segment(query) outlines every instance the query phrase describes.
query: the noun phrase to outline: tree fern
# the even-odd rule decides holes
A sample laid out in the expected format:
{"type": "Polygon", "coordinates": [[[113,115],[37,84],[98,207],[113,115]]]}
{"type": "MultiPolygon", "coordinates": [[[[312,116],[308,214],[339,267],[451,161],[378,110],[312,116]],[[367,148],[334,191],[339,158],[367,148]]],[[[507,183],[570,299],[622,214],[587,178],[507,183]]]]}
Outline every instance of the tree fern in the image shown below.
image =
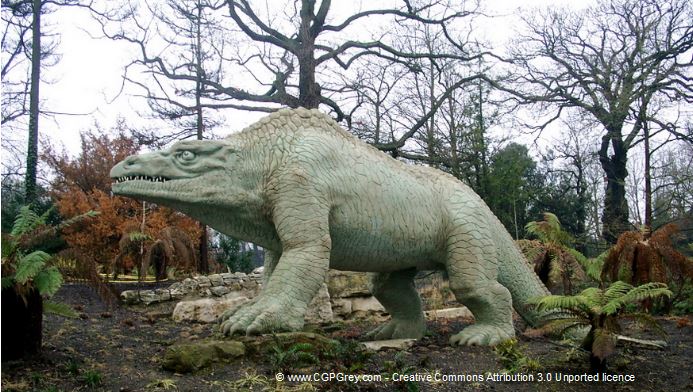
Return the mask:
{"type": "Polygon", "coordinates": [[[2,288],[7,289],[14,286],[18,294],[23,296],[35,288],[41,296],[48,298],[56,293],[63,281],[62,276],[57,268],[49,265],[52,256],[44,251],[35,249],[46,233],[53,233],[78,222],[86,218],[95,216],[97,212],[91,211],[66,220],[59,225],[51,226],[45,226],[50,210],[42,215],[38,215],[28,206],[22,206],[17,216],[10,234],[3,236],[2,269],[2,288]]]}
{"type": "Polygon", "coordinates": [[[566,333],[579,328],[589,327],[589,331],[582,342],[583,347],[591,352],[590,360],[593,367],[602,370],[606,363],[606,358],[615,350],[616,335],[620,330],[619,317],[628,317],[640,320],[644,320],[650,325],[656,324],[655,319],[644,317],[638,313],[629,313],[626,305],[636,303],[645,299],[652,299],[664,296],[672,296],[665,284],[657,283],[650,283],[635,287],[625,282],[617,281],[605,289],[590,287],[573,296],[553,295],[533,299],[529,302],[548,315],[544,318],[544,329],[561,333],[566,333]]]}
{"type": "Polygon", "coordinates": [[[561,228],[560,222],[554,213],[543,213],[544,219],[540,221],[530,222],[526,225],[526,232],[536,237],[539,241],[522,240],[517,243],[525,256],[531,263],[536,273],[552,293],[572,294],[574,283],[585,279],[581,261],[586,258],[577,251],[571,248],[572,237],[561,228]]]}
{"type": "MultiPolygon", "coordinates": [[[[673,247],[671,237],[679,230],[675,224],[668,224],[655,231],[648,237],[647,233],[636,231],[625,232],[618,238],[617,242],[608,252],[604,260],[601,273],[601,280],[606,281],[623,280],[635,285],[640,285],[650,282],[668,283],[672,286],[677,286],[679,290],[670,303],[667,299],[665,304],[667,308],[680,297],[682,287],[693,279],[693,263],[673,247]]],[[[650,303],[649,298],[645,298],[645,308],[649,307],[650,303]]]]}

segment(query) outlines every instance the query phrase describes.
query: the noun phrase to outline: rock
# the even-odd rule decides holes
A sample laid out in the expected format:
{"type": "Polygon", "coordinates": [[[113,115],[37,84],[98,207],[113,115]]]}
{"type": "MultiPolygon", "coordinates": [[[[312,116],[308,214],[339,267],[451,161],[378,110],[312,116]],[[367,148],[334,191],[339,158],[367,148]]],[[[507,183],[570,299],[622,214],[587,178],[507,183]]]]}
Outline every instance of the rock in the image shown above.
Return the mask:
{"type": "Polygon", "coordinates": [[[323,284],[320,289],[317,295],[316,295],[308,306],[305,316],[305,321],[308,323],[318,324],[323,323],[330,323],[333,319],[333,313],[329,295],[327,285],[323,284]]]}
{"type": "Polygon", "coordinates": [[[330,298],[344,298],[356,296],[370,296],[369,279],[367,273],[334,270],[330,270],[328,277],[328,287],[330,298]]]}
{"type": "Polygon", "coordinates": [[[352,313],[358,312],[371,313],[378,313],[385,312],[385,309],[375,297],[370,296],[368,297],[360,297],[350,298],[352,303],[351,305],[352,313]]]}
{"type": "Polygon", "coordinates": [[[377,300],[375,297],[370,296],[366,297],[356,297],[333,299],[332,302],[333,315],[343,319],[356,318],[366,318],[374,316],[381,316],[386,312],[382,305],[377,300]]]}
{"type": "Polygon", "coordinates": [[[214,296],[219,297],[223,296],[229,293],[230,291],[229,287],[223,286],[217,286],[210,288],[210,291],[214,296]]]}
{"type": "Polygon", "coordinates": [[[196,371],[218,362],[228,362],[235,358],[245,355],[245,347],[242,342],[234,341],[210,341],[196,344],[180,344],[169,347],[165,352],[162,366],[166,370],[172,371],[178,373],[188,373],[196,371]]]}
{"type": "Polygon", "coordinates": [[[256,274],[260,275],[264,274],[264,266],[262,266],[255,268],[252,272],[252,274],[256,274]]]}
{"type": "Polygon", "coordinates": [[[212,286],[211,282],[209,278],[205,276],[197,276],[199,277],[195,277],[195,279],[197,283],[197,287],[202,288],[207,288],[212,286]]]}
{"type": "Polygon", "coordinates": [[[223,286],[223,278],[218,274],[214,274],[208,276],[209,279],[212,287],[217,286],[223,286]]]}
{"type": "Polygon", "coordinates": [[[416,341],[416,339],[393,339],[389,340],[384,340],[365,342],[360,343],[369,350],[378,351],[388,349],[392,349],[405,350],[411,348],[416,341]]]}
{"type": "Polygon", "coordinates": [[[349,299],[332,299],[332,308],[333,314],[341,317],[346,318],[352,313],[351,302],[349,299]]]}
{"type": "Polygon", "coordinates": [[[124,303],[127,304],[135,304],[140,302],[140,300],[139,291],[135,290],[126,290],[122,292],[121,292],[120,296],[124,303]]]}
{"type": "Polygon", "coordinates": [[[474,317],[469,309],[465,307],[457,307],[455,308],[450,308],[434,310],[430,310],[425,312],[425,316],[429,319],[435,320],[436,319],[442,319],[465,318],[472,318],[474,317]]]}
{"type": "Polygon", "coordinates": [[[249,298],[243,297],[236,298],[226,299],[206,298],[197,300],[185,301],[179,302],[174,309],[172,319],[178,322],[187,321],[192,322],[215,323],[224,311],[235,308],[247,302],[249,298]]]}

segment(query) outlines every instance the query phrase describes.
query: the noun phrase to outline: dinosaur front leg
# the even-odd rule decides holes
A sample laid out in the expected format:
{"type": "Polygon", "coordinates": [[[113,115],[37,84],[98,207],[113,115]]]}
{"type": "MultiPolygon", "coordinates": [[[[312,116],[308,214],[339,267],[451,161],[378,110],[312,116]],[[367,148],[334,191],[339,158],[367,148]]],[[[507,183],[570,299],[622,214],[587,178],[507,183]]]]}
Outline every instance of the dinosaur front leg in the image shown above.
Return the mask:
{"type": "Polygon", "coordinates": [[[313,197],[294,197],[278,204],[275,210],[274,222],[282,244],[282,252],[269,277],[266,285],[253,303],[241,308],[236,312],[222,317],[221,329],[224,334],[231,335],[238,332],[250,335],[285,330],[300,330],[304,324],[304,315],[308,305],[325,280],[329,266],[329,260],[331,245],[328,222],[329,209],[320,207],[313,197]]]}
{"type": "MultiPolygon", "coordinates": [[[[270,278],[274,271],[276,267],[280,257],[280,253],[265,249],[263,280],[262,287],[267,287],[270,278]]],[[[231,309],[224,312],[219,318],[219,322],[221,323],[227,320],[233,316],[237,312],[244,307],[235,307],[231,309]]],[[[258,296],[244,305],[249,306],[258,301],[258,296]]]]}
{"type": "Polygon", "coordinates": [[[241,308],[222,322],[221,329],[223,333],[230,336],[238,332],[250,335],[280,331],[300,330],[304,324],[304,315],[308,305],[324,281],[329,263],[327,258],[328,254],[323,244],[313,244],[285,250],[266,286],[253,303],[241,308]]]}
{"type": "Polygon", "coordinates": [[[371,275],[371,292],[390,314],[392,320],[370,332],[366,336],[375,340],[409,338],[419,339],[423,336],[426,328],[425,321],[423,316],[421,299],[414,285],[413,280],[416,274],[416,268],[389,273],[376,273],[371,275]]]}
{"type": "Polygon", "coordinates": [[[281,254],[267,249],[265,251],[264,267],[263,274],[263,284],[266,286],[278,263],[281,254]]]}

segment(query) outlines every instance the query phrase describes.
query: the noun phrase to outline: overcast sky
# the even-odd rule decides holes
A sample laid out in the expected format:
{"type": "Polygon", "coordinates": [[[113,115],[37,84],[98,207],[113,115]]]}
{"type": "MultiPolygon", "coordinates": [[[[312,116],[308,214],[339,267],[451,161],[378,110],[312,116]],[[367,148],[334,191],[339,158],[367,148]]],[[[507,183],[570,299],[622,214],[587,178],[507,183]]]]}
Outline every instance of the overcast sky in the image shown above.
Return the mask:
{"type": "MultiPolygon", "coordinates": [[[[107,129],[113,126],[119,116],[125,118],[129,124],[139,124],[137,110],[146,106],[142,100],[131,96],[133,89],[128,87],[120,96],[123,68],[137,54],[133,45],[102,38],[92,38],[100,35],[99,25],[93,21],[85,10],[69,7],[65,7],[45,18],[52,30],[61,36],[58,51],[62,56],[60,62],[44,72],[45,83],[41,86],[42,108],[52,111],[88,115],[58,115],[54,119],[42,118],[41,133],[47,135],[57,144],[62,144],[73,154],[78,151],[79,132],[92,127],[95,121],[107,129]]],[[[516,1],[509,0],[495,1],[484,2],[490,14],[505,15],[483,20],[481,34],[495,45],[500,46],[512,35],[517,5],[516,1]]],[[[586,0],[526,0],[521,3],[526,8],[547,6],[576,8],[585,6],[586,0]]],[[[228,124],[226,129],[219,129],[218,133],[223,135],[242,128],[257,119],[262,114],[251,114],[237,118],[234,124],[228,124]]]]}

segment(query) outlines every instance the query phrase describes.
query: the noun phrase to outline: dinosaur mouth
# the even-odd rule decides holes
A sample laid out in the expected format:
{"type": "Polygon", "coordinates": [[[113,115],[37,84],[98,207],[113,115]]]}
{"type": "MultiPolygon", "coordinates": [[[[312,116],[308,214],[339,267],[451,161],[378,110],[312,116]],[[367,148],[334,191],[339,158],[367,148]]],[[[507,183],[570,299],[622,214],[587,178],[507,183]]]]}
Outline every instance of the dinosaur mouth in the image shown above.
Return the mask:
{"type": "Polygon", "coordinates": [[[159,182],[166,182],[172,180],[166,177],[160,176],[154,176],[156,177],[149,176],[139,175],[137,176],[129,176],[119,177],[114,179],[114,183],[118,184],[131,181],[138,181],[159,182]]]}

